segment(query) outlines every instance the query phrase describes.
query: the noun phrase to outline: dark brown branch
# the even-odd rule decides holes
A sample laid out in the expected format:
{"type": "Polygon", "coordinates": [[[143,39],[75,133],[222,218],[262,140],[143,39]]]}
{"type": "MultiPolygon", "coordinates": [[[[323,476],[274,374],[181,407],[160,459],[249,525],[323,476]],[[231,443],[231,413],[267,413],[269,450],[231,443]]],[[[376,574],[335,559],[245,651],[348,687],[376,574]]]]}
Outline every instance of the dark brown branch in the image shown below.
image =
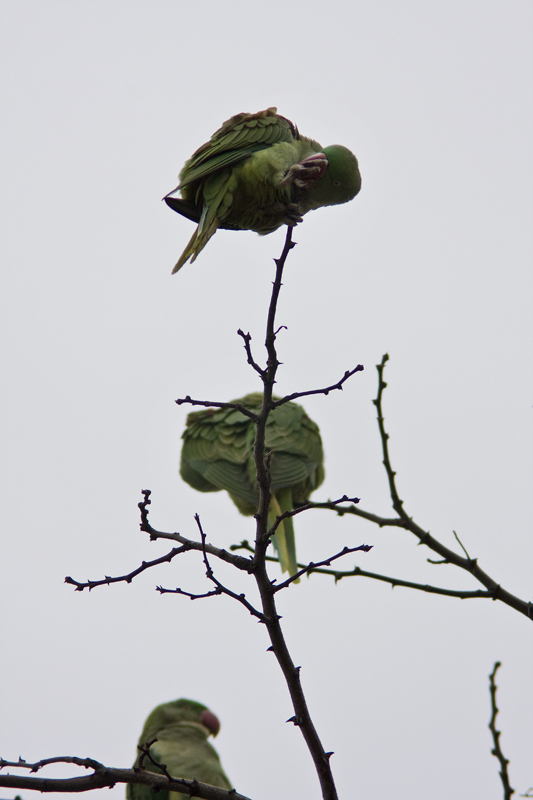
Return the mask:
{"type": "Polygon", "coordinates": [[[198,526],[204,548],[203,553],[203,558],[206,569],[206,575],[208,579],[215,584],[217,593],[224,594],[239,602],[248,610],[250,614],[258,618],[260,622],[265,622],[264,615],[255,609],[246,599],[244,593],[236,594],[225,586],[216,578],[209,562],[207,551],[205,547],[206,541],[206,537],[202,527],[200,519],[197,513],[195,519],[198,526]]]}
{"type": "MultiPolygon", "coordinates": [[[[253,559],[247,559],[208,544],[197,514],[196,519],[201,538],[200,542],[190,540],[178,533],[167,533],[154,529],[149,520],[150,490],[143,490],[144,499],[139,505],[141,513],[141,530],[148,533],[151,540],[166,539],[178,542],[181,546],[153,562],[143,562],[142,566],[128,575],[84,584],[68,579],[79,590],[122,580],[129,582],[138,574],[153,565],[167,561],[187,550],[200,550],[203,555],[207,578],[216,585],[213,591],[195,595],[180,588],[173,590],[157,587],[161,593],[175,593],[198,599],[224,594],[239,602],[254,616],[266,625],[271,641],[270,649],[274,652],[285,677],[295,713],[290,720],[301,729],[316,768],[321,787],[323,800],[339,800],[329,764],[331,754],[324,750],[310,716],[300,681],[299,668],[294,665],[283,636],[274,598],[275,592],[295,581],[290,579],[275,588],[266,571],[266,553],[274,527],[269,531],[268,518],[271,497],[270,482],[270,455],[265,452],[265,431],[269,414],[275,407],[290,399],[319,393],[326,394],[335,389],[341,389],[345,381],[362,367],[347,372],[338,383],[327,388],[294,394],[275,404],[272,399],[279,363],[275,344],[277,335],[283,326],[276,328],[275,319],[285,261],[294,244],[292,240],[292,230],[289,226],[281,258],[276,260],[276,273],[269,307],[265,343],[267,358],[265,369],[261,369],[253,358],[250,345],[251,335],[238,331],[243,339],[249,363],[261,376],[264,386],[262,407],[259,414],[253,413],[239,403],[194,400],[189,396],[175,401],[179,405],[186,403],[206,407],[237,409],[255,423],[254,455],[259,495],[258,511],[256,515],[256,539],[253,559]],[[261,598],[262,612],[255,609],[246,599],[244,594],[237,594],[218,581],[209,562],[209,556],[213,556],[255,576],[261,598]]],[[[69,780],[67,789],[56,788],[63,783],[55,781],[56,791],[85,791],[78,784],[83,779],[87,789],[112,784],[102,781],[101,773],[104,769],[106,776],[112,773],[106,768],[100,769],[90,778],[69,780]]],[[[136,770],[137,782],[173,789],[174,785],[167,776],[136,770]],[[154,785],[154,779],[165,782],[154,785]]],[[[355,550],[370,548],[364,545],[353,549],[346,548],[340,553],[319,564],[310,564],[308,569],[315,569],[355,550]]],[[[175,791],[185,791],[196,796],[210,798],[216,795],[200,793],[193,782],[193,792],[185,781],[175,791]]],[[[285,517],[300,513],[310,507],[306,505],[278,517],[277,524],[285,517]]],[[[334,507],[343,502],[358,503],[358,498],[344,497],[329,504],[334,507]]],[[[228,793],[219,791],[218,798],[226,797],[228,793]]],[[[133,771],[122,771],[130,776],[133,771]]]]}
{"type": "Polygon", "coordinates": [[[10,762],[0,759],[0,768],[13,767],[29,769],[34,772],[51,763],[70,763],[93,770],[92,774],[63,779],[34,777],[22,775],[0,774],[0,787],[32,790],[43,792],[61,792],[78,793],[106,787],[113,788],[117,783],[146,785],[156,791],[179,792],[206,800],[250,800],[234,790],[226,790],[196,781],[177,778],[170,779],[165,775],[152,772],[142,769],[122,769],[105,766],[91,759],[84,759],[73,757],[57,757],[32,764],[22,761],[10,762]]]}
{"type": "Polygon", "coordinates": [[[151,490],[142,490],[144,500],[138,504],[141,514],[141,519],[140,530],[149,534],[151,540],[163,539],[177,541],[187,546],[189,550],[205,551],[211,555],[225,562],[230,564],[243,571],[252,572],[253,567],[252,560],[234,556],[223,548],[219,548],[213,545],[188,539],[177,532],[171,533],[156,530],[149,521],[149,512],[148,507],[151,503],[150,497],[151,495],[151,490]]]}
{"type": "Polygon", "coordinates": [[[383,392],[387,385],[383,379],[383,374],[386,362],[390,359],[387,353],[382,358],[381,362],[377,367],[379,377],[377,398],[372,402],[376,405],[378,425],[382,444],[383,458],[383,464],[387,474],[392,502],[393,508],[401,519],[408,519],[408,516],[403,509],[403,502],[399,497],[395,483],[396,472],[393,471],[390,462],[388,447],[388,442],[389,436],[385,430],[382,409],[382,398],[383,392]]]}
{"type": "Polygon", "coordinates": [[[311,562],[306,566],[302,565],[301,569],[293,576],[278,584],[273,587],[273,591],[276,592],[299,580],[299,578],[307,574],[318,571],[323,567],[328,566],[334,561],[346,555],[360,551],[365,553],[370,551],[373,546],[365,545],[361,545],[353,548],[344,547],[342,551],[320,562],[315,563],[311,562]]]}
{"type": "Polygon", "coordinates": [[[491,732],[494,746],[491,752],[500,762],[500,775],[504,793],[504,800],[510,800],[511,797],[515,790],[510,785],[507,768],[509,761],[505,758],[501,749],[499,739],[501,732],[496,729],[496,717],[499,710],[496,704],[496,695],[497,687],[495,683],[496,674],[502,662],[496,662],[492,672],[489,676],[491,701],[491,718],[488,726],[491,732]]]}
{"type": "MultiPolygon", "coordinates": [[[[309,501],[310,502],[305,503],[290,511],[284,511],[281,515],[277,516],[274,523],[268,532],[269,537],[273,535],[282,521],[287,518],[292,517],[316,507],[316,505],[309,501]]],[[[360,499],[356,497],[350,498],[345,495],[338,500],[333,501],[329,501],[329,505],[333,507],[337,506],[344,502],[350,502],[355,504],[360,502],[360,499]]],[[[234,549],[231,546],[230,549],[234,549]]]]}
{"type": "Polygon", "coordinates": [[[97,770],[106,768],[102,763],[90,758],[84,758],[66,756],[62,757],[52,757],[47,759],[43,759],[37,762],[28,762],[21,758],[17,761],[8,761],[0,758],[0,769],[9,768],[16,768],[27,769],[31,772],[36,772],[43,768],[52,764],[62,763],[73,764],[88,769],[97,770]]]}
{"type": "Polygon", "coordinates": [[[211,591],[199,594],[192,593],[184,590],[178,587],[174,589],[168,589],[158,585],[155,589],[161,594],[173,594],[171,593],[182,595],[192,600],[199,599],[203,599],[222,594],[222,590],[217,588],[211,591]]]}
{"type": "Polygon", "coordinates": [[[264,374],[264,371],[255,361],[252,354],[250,344],[252,338],[249,332],[245,334],[241,329],[238,329],[237,334],[242,337],[244,341],[244,345],[247,356],[247,362],[262,378],[264,374]]]}
{"type": "Polygon", "coordinates": [[[302,397],[320,394],[328,395],[333,390],[342,390],[345,382],[356,373],[364,370],[364,365],[358,365],[352,370],[346,371],[341,379],[335,384],[325,388],[300,392],[295,392],[289,395],[285,396],[279,400],[273,403],[273,407],[275,408],[289,402],[302,397]]]}
{"type": "Polygon", "coordinates": [[[309,570],[309,574],[315,572],[333,576],[336,583],[346,577],[365,577],[384,582],[389,584],[394,588],[398,586],[435,594],[463,599],[473,599],[477,598],[494,599],[493,592],[478,590],[473,591],[451,590],[426,584],[421,584],[366,571],[356,566],[353,570],[347,571],[341,571],[318,569],[309,570]]]}
{"type": "MultiPolygon", "coordinates": [[[[473,591],[451,590],[425,584],[420,584],[366,571],[357,566],[347,571],[324,569],[318,564],[310,564],[306,565],[298,563],[298,567],[309,575],[318,574],[328,575],[334,578],[336,582],[349,577],[365,577],[388,583],[393,587],[399,586],[436,594],[464,599],[474,599],[479,598],[494,599],[493,592],[478,590],[473,591]]],[[[254,549],[246,539],[239,544],[230,546],[230,551],[243,550],[254,553],[254,549]]],[[[266,556],[266,560],[272,562],[278,562],[278,557],[266,556]]]]}
{"type": "MultiPolygon", "coordinates": [[[[163,563],[168,563],[177,555],[194,550],[204,553],[206,552],[244,571],[251,572],[253,568],[251,560],[236,556],[225,550],[206,543],[190,540],[178,533],[166,533],[155,530],[148,521],[148,507],[151,503],[150,496],[151,490],[142,490],[144,500],[138,504],[141,514],[141,523],[140,527],[143,532],[149,533],[151,540],[168,539],[180,542],[182,546],[173,549],[165,555],[151,561],[143,561],[141,566],[125,575],[113,577],[107,576],[103,579],[81,582],[76,580],[69,576],[65,577],[65,583],[75,586],[76,591],[90,590],[96,587],[121,582],[131,583],[134,578],[146,570],[163,563]]],[[[180,589],[168,590],[158,586],[157,590],[163,593],[172,592],[186,595],[192,598],[208,596],[215,593],[204,595],[193,595],[180,589]]]]}
{"type": "Polygon", "coordinates": [[[275,319],[278,296],[282,283],[283,268],[288,254],[294,245],[291,238],[292,229],[288,227],[285,244],[281,257],[276,260],[276,273],[268,315],[265,345],[267,352],[267,366],[262,376],[264,385],[263,404],[256,427],[254,455],[259,491],[259,504],[256,519],[256,530],[255,553],[253,559],[254,573],[260,594],[264,617],[271,643],[270,649],[275,654],[286,681],[293,705],[294,715],[290,720],[300,728],[316,768],[321,787],[323,800],[339,800],[329,762],[331,753],[326,753],[311,718],[300,681],[300,669],[293,663],[283,635],[274,597],[275,590],[266,570],[266,551],[269,544],[268,515],[271,494],[268,456],[265,456],[265,429],[269,413],[273,406],[272,395],[279,363],[275,346],[276,334],[275,319]]]}
{"type": "MultiPolygon", "coordinates": [[[[398,516],[394,518],[385,518],[354,506],[338,507],[330,503],[309,503],[310,507],[335,510],[339,516],[347,514],[355,515],[372,522],[380,527],[400,527],[414,534],[419,539],[419,544],[427,546],[441,557],[442,561],[433,563],[441,563],[452,564],[468,572],[488,590],[492,599],[501,601],[533,620],[533,603],[522,600],[504,589],[478,566],[477,559],[461,556],[444,545],[415,523],[413,519],[405,512],[395,484],[395,474],[391,465],[388,447],[389,436],[385,429],[382,408],[382,396],[387,384],[383,381],[383,371],[389,357],[386,353],[377,367],[379,378],[377,398],[373,401],[376,406],[378,423],[382,444],[384,466],[387,474],[393,507],[398,516]]],[[[459,542],[460,546],[466,554],[464,546],[459,542]]]]}
{"type": "Polygon", "coordinates": [[[178,405],[187,404],[209,408],[210,407],[225,409],[236,409],[252,420],[253,422],[257,422],[257,415],[252,412],[240,403],[194,400],[189,395],[184,398],[180,398],[174,401],[178,405]]]}
{"type": "Polygon", "coordinates": [[[178,548],[174,548],[166,555],[149,562],[142,561],[141,566],[124,576],[113,577],[107,576],[103,579],[93,581],[79,582],[69,576],[66,577],[64,582],[75,586],[77,591],[82,591],[86,588],[90,590],[98,586],[121,582],[131,583],[134,578],[146,570],[163,563],[168,563],[176,556],[192,549],[187,543],[178,548]]]}

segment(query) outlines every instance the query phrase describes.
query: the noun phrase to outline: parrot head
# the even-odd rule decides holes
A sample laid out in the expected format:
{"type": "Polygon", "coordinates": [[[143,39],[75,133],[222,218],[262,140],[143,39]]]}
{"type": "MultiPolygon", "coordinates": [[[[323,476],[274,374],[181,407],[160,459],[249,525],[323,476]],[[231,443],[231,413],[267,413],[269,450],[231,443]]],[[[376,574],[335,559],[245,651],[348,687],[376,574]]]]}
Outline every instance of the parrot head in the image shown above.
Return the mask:
{"type": "Polygon", "coordinates": [[[177,700],[162,704],[156,707],[147,718],[139,741],[143,743],[149,741],[157,736],[157,732],[171,726],[183,724],[199,724],[208,730],[207,736],[212,734],[215,738],[220,729],[220,723],[216,715],[205,706],[195,701],[181,698],[177,700]]]}
{"type": "Polygon", "coordinates": [[[332,145],[322,149],[328,160],[328,166],[323,176],[309,190],[305,198],[304,203],[309,210],[329,205],[343,204],[353,199],[361,189],[361,177],[356,157],[349,149],[341,145],[332,145]]]}

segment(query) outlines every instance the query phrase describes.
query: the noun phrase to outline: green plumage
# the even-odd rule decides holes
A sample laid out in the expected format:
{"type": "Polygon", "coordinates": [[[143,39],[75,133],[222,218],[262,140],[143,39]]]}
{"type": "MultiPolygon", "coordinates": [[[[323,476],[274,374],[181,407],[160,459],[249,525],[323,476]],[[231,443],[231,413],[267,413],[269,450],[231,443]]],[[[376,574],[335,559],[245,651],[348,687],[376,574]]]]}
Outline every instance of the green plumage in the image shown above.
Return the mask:
{"type": "MultiPolygon", "coordinates": [[[[194,488],[203,492],[226,490],[241,513],[252,516],[257,512],[259,496],[253,450],[255,433],[255,426],[249,418],[236,409],[206,409],[188,415],[183,436],[180,471],[181,477],[194,488]]],[[[323,451],[319,428],[307,415],[302,407],[290,401],[272,411],[268,418],[265,434],[265,450],[271,454],[270,467],[272,497],[269,512],[269,526],[275,522],[276,517],[305,503],[311,494],[324,480],[323,451]]],[[[297,572],[294,532],[292,518],[287,518],[279,525],[273,540],[282,569],[292,576],[297,572]]],[[[262,393],[253,393],[233,401],[258,414],[264,399],[262,393]]]]}
{"type": "Polygon", "coordinates": [[[181,171],[179,186],[164,198],[173,210],[198,223],[198,227],[174,268],[174,273],[189,260],[193,261],[219,227],[233,230],[248,229],[264,235],[272,232],[284,224],[295,225],[309,211],[324,206],[344,203],[352,199],[360,191],[361,179],[356,158],[348,149],[340,145],[323,148],[318,142],[300,135],[293,123],[276,113],[275,107],[253,114],[241,113],[230,118],[214,133],[209,142],[201,146],[186,163],[181,171]],[[181,197],[174,196],[179,190],[181,197]]]}
{"type": "MultiPolygon", "coordinates": [[[[166,765],[166,769],[170,775],[191,780],[195,778],[201,782],[229,790],[232,786],[222,769],[218,755],[207,739],[212,734],[216,736],[220,726],[217,717],[203,705],[192,700],[180,699],[156,707],[147,718],[138,745],[145,745],[157,737],[157,741],[150,748],[150,754],[158,763],[166,765]]],[[[140,784],[128,784],[126,792],[126,800],[190,800],[186,794],[164,791],[155,792],[148,787],[140,784]]],[[[145,756],[143,763],[145,770],[153,772],[162,772],[145,756]]],[[[135,762],[135,766],[139,765],[140,753],[135,762]]]]}

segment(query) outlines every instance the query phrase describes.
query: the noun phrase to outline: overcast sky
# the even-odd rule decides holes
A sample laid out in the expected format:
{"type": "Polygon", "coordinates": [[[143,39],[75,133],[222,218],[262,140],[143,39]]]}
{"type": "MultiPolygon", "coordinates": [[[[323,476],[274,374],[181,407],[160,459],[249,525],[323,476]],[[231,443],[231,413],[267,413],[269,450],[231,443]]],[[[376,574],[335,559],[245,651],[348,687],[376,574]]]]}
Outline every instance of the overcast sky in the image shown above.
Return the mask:
{"type": "MultiPolygon", "coordinates": [[[[223,547],[254,535],[254,521],[240,516],[225,494],[200,495],[178,479],[180,437],[188,409],[173,402],[184,395],[224,401],[261,388],[235,331],[249,331],[259,361],[274,268],[286,232],[260,238],[252,232],[218,231],[195,263],[169,274],[195,228],[161,203],[186,159],[229,115],[274,106],[320,144],[343,143],[358,155],[364,188],[351,204],[311,212],[296,230],[279,306],[280,394],[328,385],[359,362],[366,367],[340,392],[302,402],[324,435],[327,478],[314,500],[357,494],[365,510],[392,515],[375,419],[376,363],[389,352],[384,410],[398,488],[408,514],[455,550],[454,529],[471,556],[503,587],[524,599],[533,599],[531,508],[531,386],[532,6],[529,0],[393,0],[320,3],[157,0],[2,0],[1,12],[3,273],[1,318],[3,343],[2,624],[0,757],[32,760],[59,755],[89,756],[120,768],[131,765],[144,718],[156,704],[183,696],[205,702],[223,722],[216,746],[235,788],[255,800],[321,797],[313,765],[297,729],[285,723],[293,709],[263,627],[225,597],[196,601],[155,592],[156,585],[206,591],[201,560],[193,553],[125,584],[78,594],[62,581],[122,574],[171,549],[139,532],[140,489],[151,488],[153,526],[195,537],[194,512],[200,515],[210,541],[223,547]]],[[[331,762],[341,798],[463,800],[502,798],[497,761],[490,753],[488,676],[496,659],[504,662],[498,677],[501,739],[517,794],[533,786],[532,622],[499,602],[437,597],[360,578],[340,582],[316,576],[280,596],[284,630],[325,749],[336,752],[331,762]]],[[[411,534],[318,510],[296,518],[299,559],[316,561],[348,545],[373,544],[373,550],[342,565],[460,590],[482,588],[453,567],[431,565],[411,534]]],[[[249,581],[217,563],[219,578],[254,597],[249,581]]]]}

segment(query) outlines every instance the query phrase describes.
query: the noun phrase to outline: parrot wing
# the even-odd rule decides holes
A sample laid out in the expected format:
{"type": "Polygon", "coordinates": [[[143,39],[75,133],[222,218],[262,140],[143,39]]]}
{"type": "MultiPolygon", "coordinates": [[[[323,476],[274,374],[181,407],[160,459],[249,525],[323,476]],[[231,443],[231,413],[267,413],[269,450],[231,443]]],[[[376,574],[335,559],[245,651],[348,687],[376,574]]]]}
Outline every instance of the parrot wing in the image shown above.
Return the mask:
{"type": "MultiPolygon", "coordinates": [[[[259,496],[254,458],[255,427],[251,419],[235,409],[207,410],[189,413],[183,438],[180,473],[183,479],[195,489],[205,492],[226,490],[241,513],[251,516],[257,512],[259,496]]],[[[306,502],[311,493],[324,481],[323,452],[319,429],[298,404],[289,402],[275,408],[268,417],[265,435],[266,452],[270,454],[271,500],[269,511],[269,528],[273,525],[277,517],[306,502]]],[[[281,522],[272,538],[283,571],[288,571],[292,577],[297,571],[296,552],[292,516],[281,522]]],[[[262,393],[253,393],[232,401],[241,405],[254,413],[259,413],[263,400],[262,393]]]]}
{"type": "Polygon", "coordinates": [[[279,142],[288,142],[300,138],[297,128],[287,119],[276,113],[277,109],[273,107],[254,114],[241,113],[230,118],[214,133],[209,142],[201,146],[186,163],[180,175],[178,190],[196,181],[203,179],[220,170],[239,162],[255,152],[259,151],[279,142]]]}
{"type": "Polygon", "coordinates": [[[250,444],[250,437],[253,437],[253,424],[250,419],[236,409],[225,409],[217,410],[209,409],[205,411],[195,412],[188,415],[185,430],[182,437],[184,441],[181,454],[180,476],[194,488],[204,492],[226,490],[241,512],[246,515],[253,515],[257,509],[258,495],[255,486],[255,473],[251,476],[248,467],[250,444]]]}

